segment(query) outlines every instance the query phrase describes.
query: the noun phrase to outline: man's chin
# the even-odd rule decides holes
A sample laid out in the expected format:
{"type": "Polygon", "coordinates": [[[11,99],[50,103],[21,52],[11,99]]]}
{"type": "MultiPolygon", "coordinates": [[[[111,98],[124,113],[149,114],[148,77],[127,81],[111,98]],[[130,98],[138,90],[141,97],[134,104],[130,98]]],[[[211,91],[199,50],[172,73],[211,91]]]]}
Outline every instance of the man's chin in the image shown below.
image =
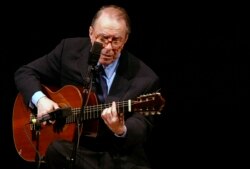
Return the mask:
{"type": "Polygon", "coordinates": [[[100,62],[100,64],[104,65],[108,65],[112,63],[113,60],[111,59],[101,59],[100,62]]]}

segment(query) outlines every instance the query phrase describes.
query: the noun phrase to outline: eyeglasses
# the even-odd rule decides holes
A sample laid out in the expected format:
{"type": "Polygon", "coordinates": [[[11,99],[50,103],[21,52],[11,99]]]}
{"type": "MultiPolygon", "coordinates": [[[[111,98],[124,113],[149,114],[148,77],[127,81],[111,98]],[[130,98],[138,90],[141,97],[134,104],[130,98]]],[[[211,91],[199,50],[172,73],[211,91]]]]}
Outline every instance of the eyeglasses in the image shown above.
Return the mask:
{"type": "Polygon", "coordinates": [[[107,46],[110,42],[111,44],[113,49],[117,49],[121,47],[123,44],[123,38],[121,37],[117,37],[101,34],[100,34],[96,36],[96,40],[100,42],[105,46],[107,46]]]}

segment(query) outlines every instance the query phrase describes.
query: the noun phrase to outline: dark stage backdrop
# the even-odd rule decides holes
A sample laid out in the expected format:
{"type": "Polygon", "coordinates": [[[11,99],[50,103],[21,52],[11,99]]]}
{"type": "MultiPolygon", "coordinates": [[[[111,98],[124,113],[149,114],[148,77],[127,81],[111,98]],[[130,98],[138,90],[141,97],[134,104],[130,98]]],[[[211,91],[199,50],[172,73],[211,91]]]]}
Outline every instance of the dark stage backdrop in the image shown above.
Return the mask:
{"type": "Polygon", "coordinates": [[[249,64],[248,60],[249,54],[249,27],[245,20],[249,13],[242,8],[240,13],[236,13],[238,7],[231,4],[229,9],[222,5],[214,4],[207,5],[179,4],[163,4],[155,1],[137,5],[132,1],[96,1],[86,3],[86,5],[70,3],[55,7],[48,4],[39,4],[24,8],[20,8],[11,4],[0,6],[7,9],[8,13],[1,13],[1,44],[0,48],[1,70],[0,129],[1,163],[13,168],[25,169],[37,167],[36,165],[23,161],[16,152],[13,140],[12,129],[12,110],[17,91],[14,84],[13,77],[17,68],[37,58],[50,51],[63,38],[79,36],[88,36],[88,29],[91,19],[95,12],[101,5],[114,2],[125,7],[131,17],[132,31],[129,41],[125,47],[152,67],[160,77],[162,82],[162,92],[166,99],[166,106],[161,116],[156,117],[157,122],[148,148],[150,160],[154,169],[185,167],[198,167],[213,166],[217,164],[233,164],[234,160],[230,160],[235,149],[231,141],[238,137],[235,123],[239,122],[238,116],[246,106],[244,106],[249,100],[249,64]]]}

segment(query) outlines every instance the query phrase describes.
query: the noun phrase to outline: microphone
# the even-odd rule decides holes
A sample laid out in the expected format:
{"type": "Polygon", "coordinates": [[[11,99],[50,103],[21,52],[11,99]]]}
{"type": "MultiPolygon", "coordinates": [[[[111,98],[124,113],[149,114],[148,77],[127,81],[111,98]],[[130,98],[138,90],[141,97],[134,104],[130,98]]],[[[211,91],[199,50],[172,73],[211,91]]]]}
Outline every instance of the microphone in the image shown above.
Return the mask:
{"type": "Polygon", "coordinates": [[[96,66],[97,63],[100,57],[101,51],[103,48],[103,44],[99,42],[97,42],[95,41],[91,48],[88,60],[88,64],[92,66],[96,66]]]}
{"type": "Polygon", "coordinates": [[[65,118],[71,115],[72,115],[71,108],[69,107],[65,107],[67,108],[59,108],[47,114],[46,114],[39,118],[33,118],[30,120],[30,124],[37,124],[47,121],[51,120],[52,121],[57,120],[61,120],[59,119],[65,118]]]}

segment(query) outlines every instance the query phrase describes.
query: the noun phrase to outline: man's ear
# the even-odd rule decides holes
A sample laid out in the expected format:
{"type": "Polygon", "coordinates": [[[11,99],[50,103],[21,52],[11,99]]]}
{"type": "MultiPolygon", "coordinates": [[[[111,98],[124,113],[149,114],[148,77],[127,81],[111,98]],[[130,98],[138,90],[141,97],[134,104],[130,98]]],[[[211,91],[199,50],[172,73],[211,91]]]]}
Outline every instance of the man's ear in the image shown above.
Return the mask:
{"type": "Polygon", "coordinates": [[[124,44],[127,42],[129,35],[130,34],[126,34],[125,41],[124,39],[124,44]]]}
{"type": "Polygon", "coordinates": [[[93,35],[93,27],[91,25],[89,28],[89,37],[93,38],[92,37],[93,35]]]}

